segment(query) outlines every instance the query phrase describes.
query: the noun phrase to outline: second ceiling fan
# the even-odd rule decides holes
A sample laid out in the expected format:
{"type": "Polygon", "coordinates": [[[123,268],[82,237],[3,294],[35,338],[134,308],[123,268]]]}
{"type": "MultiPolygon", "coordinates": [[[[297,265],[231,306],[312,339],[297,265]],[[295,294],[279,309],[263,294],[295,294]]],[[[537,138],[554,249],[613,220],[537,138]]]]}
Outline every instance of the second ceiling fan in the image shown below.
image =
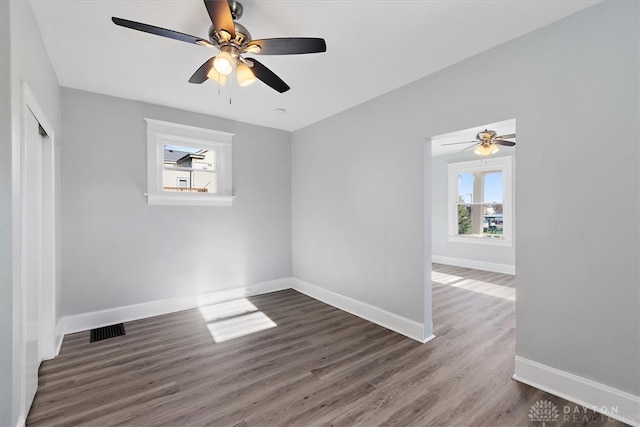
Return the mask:
{"type": "Polygon", "coordinates": [[[517,144],[513,141],[509,141],[506,139],[512,139],[516,137],[516,133],[501,135],[499,137],[495,131],[485,129],[485,130],[477,133],[475,141],[467,141],[443,144],[442,146],[462,144],[473,144],[460,151],[465,151],[475,146],[474,153],[479,155],[486,156],[496,153],[499,149],[498,145],[507,146],[514,146],[517,144]]]}
{"type": "Polygon", "coordinates": [[[202,64],[190,78],[189,83],[201,84],[209,78],[223,85],[227,77],[235,71],[240,85],[245,86],[258,79],[280,93],[285,92],[291,88],[272,71],[254,58],[244,58],[242,54],[282,55],[316,53],[325,52],[326,48],[325,40],[321,38],[298,37],[292,38],[272,38],[253,40],[248,30],[242,25],[235,21],[242,16],[243,10],[242,4],[234,0],[203,0],[212,24],[209,31],[209,38],[207,39],[151,25],[115,17],[111,19],[116,25],[185,42],[207,47],[217,47],[220,52],[202,64]]]}

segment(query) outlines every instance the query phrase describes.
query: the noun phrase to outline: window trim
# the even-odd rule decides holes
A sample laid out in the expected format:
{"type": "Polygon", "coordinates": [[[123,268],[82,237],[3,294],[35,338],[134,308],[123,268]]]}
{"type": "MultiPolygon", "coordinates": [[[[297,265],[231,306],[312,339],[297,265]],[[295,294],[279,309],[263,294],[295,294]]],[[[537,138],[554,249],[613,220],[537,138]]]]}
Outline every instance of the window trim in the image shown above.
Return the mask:
{"type": "Polygon", "coordinates": [[[230,133],[152,119],[145,118],[147,125],[147,190],[145,194],[149,205],[186,205],[209,206],[231,206],[235,197],[232,193],[232,138],[234,134],[230,133]],[[216,151],[216,168],[217,190],[215,194],[206,193],[176,192],[163,192],[164,148],[165,144],[180,145],[216,151]]]}
{"type": "Polygon", "coordinates": [[[448,163],[448,242],[480,244],[492,246],[513,246],[515,241],[513,190],[513,155],[492,158],[454,163],[448,163]],[[466,173],[491,172],[494,171],[501,171],[503,175],[503,238],[499,239],[476,236],[466,236],[458,234],[458,174],[466,173]]]}

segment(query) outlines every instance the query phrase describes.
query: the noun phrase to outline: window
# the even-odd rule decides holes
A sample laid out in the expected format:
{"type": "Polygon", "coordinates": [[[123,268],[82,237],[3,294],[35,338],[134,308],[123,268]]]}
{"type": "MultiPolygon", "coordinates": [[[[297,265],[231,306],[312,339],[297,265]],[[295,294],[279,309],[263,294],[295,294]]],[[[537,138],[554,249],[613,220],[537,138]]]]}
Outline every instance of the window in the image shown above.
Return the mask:
{"type": "Polygon", "coordinates": [[[145,119],[147,123],[147,166],[148,178],[146,195],[150,204],[230,206],[233,200],[232,191],[232,170],[231,165],[232,155],[231,144],[232,134],[224,132],[149,119],[145,119]]]}
{"type": "Polygon", "coordinates": [[[457,242],[480,243],[508,246],[513,244],[512,157],[500,157],[488,159],[449,164],[449,240],[457,242]]]}

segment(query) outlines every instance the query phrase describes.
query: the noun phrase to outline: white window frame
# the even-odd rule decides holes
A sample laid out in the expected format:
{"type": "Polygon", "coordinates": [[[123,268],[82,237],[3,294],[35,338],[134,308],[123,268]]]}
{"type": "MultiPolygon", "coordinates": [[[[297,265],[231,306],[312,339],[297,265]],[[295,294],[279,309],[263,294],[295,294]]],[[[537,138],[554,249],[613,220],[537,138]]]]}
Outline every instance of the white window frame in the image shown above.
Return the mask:
{"type": "Polygon", "coordinates": [[[147,193],[145,193],[149,205],[187,205],[210,206],[231,206],[234,198],[232,194],[232,138],[234,134],[225,132],[145,118],[147,125],[147,193]],[[217,193],[165,192],[163,188],[164,151],[164,145],[178,145],[216,151],[216,166],[217,188],[217,193]]]}
{"type": "Polygon", "coordinates": [[[479,244],[495,246],[513,246],[515,241],[514,230],[513,176],[513,156],[504,156],[492,158],[448,164],[448,238],[449,242],[479,244]],[[502,172],[503,182],[503,235],[502,239],[474,236],[458,235],[458,176],[463,173],[471,173],[492,172],[494,171],[502,172]]]}

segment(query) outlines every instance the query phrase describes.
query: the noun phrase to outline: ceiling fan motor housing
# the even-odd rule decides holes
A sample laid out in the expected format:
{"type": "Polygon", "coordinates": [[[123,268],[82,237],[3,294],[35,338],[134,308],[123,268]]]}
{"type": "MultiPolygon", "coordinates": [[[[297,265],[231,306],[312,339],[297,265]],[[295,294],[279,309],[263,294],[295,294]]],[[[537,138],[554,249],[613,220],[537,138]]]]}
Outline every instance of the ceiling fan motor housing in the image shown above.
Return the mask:
{"type": "Polygon", "coordinates": [[[496,131],[484,129],[486,130],[477,133],[476,138],[477,140],[485,142],[488,142],[494,139],[497,135],[496,131]]]}
{"type": "Polygon", "coordinates": [[[240,24],[234,21],[235,39],[230,39],[228,34],[222,34],[218,33],[212,25],[209,29],[209,38],[211,42],[214,46],[218,46],[226,42],[230,43],[235,44],[239,47],[251,41],[252,39],[251,35],[247,28],[240,24]]]}
{"type": "Polygon", "coordinates": [[[236,45],[239,49],[244,44],[252,40],[251,35],[246,27],[235,21],[243,16],[243,7],[241,3],[235,0],[227,0],[229,7],[234,23],[235,38],[231,39],[229,34],[223,31],[222,34],[216,31],[213,25],[209,27],[209,38],[213,45],[218,46],[226,42],[236,45]]]}

